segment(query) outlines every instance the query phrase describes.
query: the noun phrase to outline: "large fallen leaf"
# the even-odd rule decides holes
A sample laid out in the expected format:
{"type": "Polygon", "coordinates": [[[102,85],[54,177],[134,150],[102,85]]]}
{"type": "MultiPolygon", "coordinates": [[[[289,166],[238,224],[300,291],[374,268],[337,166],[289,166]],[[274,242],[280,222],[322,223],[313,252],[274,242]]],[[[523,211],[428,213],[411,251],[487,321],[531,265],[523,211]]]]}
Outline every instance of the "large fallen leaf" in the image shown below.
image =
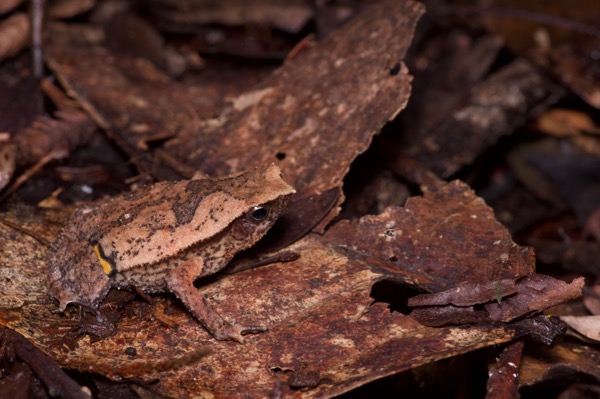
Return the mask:
{"type": "Polygon", "coordinates": [[[224,108],[217,119],[208,119],[205,106],[207,91],[205,87],[186,86],[163,82],[143,64],[111,55],[101,44],[103,32],[69,28],[71,33],[54,32],[48,51],[49,65],[72,95],[78,98],[106,129],[123,130],[131,144],[139,145],[149,137],[166,137],[171,134],[179,134],[164,147],[173,158],[184,161],[195,169],[211,175],[220,176],[261,164],[277,162],[287,180],[295,187],[298,193],[292,200],[288,214],[294,216],[292,226],[305,225],[300,231],[305,233],[322,220],[329,220],[339,212],[335,205],[341,203],[341,187],[343,179],[355,157],[367,149],[374,134],[404,107],[408,99],[411,79],[403,60],[411,42],[414,28],[424,10],[421,4],[409,0],[399,1],[387,0],[372,6],[314,47],[289,60],[278,70],[256,87],[231,100],[231,105],[224,108]],[[303,208],[310,198],[325,195],[328,200],[315,202],[321,206],[303,214],[303,208]],[[135,84],[141,79],[146,79],[142,84],[135,84]]]}
{"type": "MultiPolygon", "coordinates": [[[[45,291],[46,248],[19,232],[0,224],[0,245],[2,249],[0,289],[4,294],[0,303],[0,323],[24,335],[65,367],[98,373],[112,378],[139,377],[146,381],[155,380],[150,389],[172,397],[186,397],[192,394],[222,397],[265,397],[280,391],[287,397],[329,397],[345,392],[375,379],[440,359],[509,340],[528,331],[516,324],[487,324],[433,328],[422,325],[409,316],[390,311],[385,303],[372,304],[371,292],[375,283],[384,280],[394,280],[419,288],[430,290],[459,283],[464,277],[485,279],[516,275],[532,269],[533,261],[529,251],[513,244],[507,231],[494,220],[492,211],[463,183],[453,182],[419,198],[412,198],[405,208],[391,208],[379,216],[370,216],[354,222],[340,222],[323,236],[310,234],[287,249],[301,254],[299,259],[222,277],[201,290],[224,317],[243,323],[267,324],[269,332],[249,337],[244,345],[214,340],[172,295],[154,296],[152,305],[140,300],[124,303],[122,299],[106,299],[100,310],[111,316],[120,315],[114,334],[93,343],[88,335],[77,338],[77,331],[94,330],[95,316],[57,315],[57,306],[45,291]],[[205,354],[207,348],[212,352],[207,357],[194,361],[194,354],[205,354]],[[448,272],[446,268],[456,269],[457,277],[448,272]],[[452,261],[453,256],[459,257],[461,264],[452,261]],[[487,260],[490,268],[480,266],[487,260]]],[[[28,221],[27,230],[41,230],[46,239],[56,234],[56,212],[27,212],[26,216],[8,214],[4,217],[28,221]]]]}

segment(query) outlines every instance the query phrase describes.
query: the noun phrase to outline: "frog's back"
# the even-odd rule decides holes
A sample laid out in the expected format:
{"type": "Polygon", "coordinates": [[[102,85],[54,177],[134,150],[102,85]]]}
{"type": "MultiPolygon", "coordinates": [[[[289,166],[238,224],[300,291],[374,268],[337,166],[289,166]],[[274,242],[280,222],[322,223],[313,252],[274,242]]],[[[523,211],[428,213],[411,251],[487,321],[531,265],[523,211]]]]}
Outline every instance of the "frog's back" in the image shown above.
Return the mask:
{"type": "Polygon", "coordinates": [[[158,183],[141,191],[128,194],[101,210],[103,222],[98,234],[90,236],[92,245],[97,244],[104,258],[114,266],[117,271],[123,271],[143,265],[150,264],[173,257],[185,250],[222,232],[229,224],[255,206],[292,194],[294,190],[281,177],[279,169],[276,165],[268,165],[236,176],[217,180],[208,179],[158,183]]]}

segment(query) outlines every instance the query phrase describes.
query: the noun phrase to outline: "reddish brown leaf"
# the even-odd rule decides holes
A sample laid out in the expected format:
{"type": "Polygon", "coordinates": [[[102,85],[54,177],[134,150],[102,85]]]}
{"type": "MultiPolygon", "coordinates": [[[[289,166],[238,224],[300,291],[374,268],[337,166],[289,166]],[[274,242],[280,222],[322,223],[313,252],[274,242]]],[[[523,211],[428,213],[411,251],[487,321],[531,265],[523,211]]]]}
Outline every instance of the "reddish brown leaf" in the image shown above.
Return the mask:
{"type": "Polygon", "coordinates": [[[577,278],[572,283],[568,284],[550,277],[538,274],[530,274],[516,282],[516,286],[505,280],[485,283],[481,288],[474,282],[471,290],[474,294],[461,296],[463,287],[425,296],[418,296],[409,300],[409,306],[422,306],[412,311],[411,315],[423,324],[434,326],[453,324],[500,321],[507,322],[576,298],[581,295],[581,290],[584,284],[584,278],[577,278]],[[477,309],[470,305],[485,303],[484,309],[477,309]],[[459,306],[450,305],[440,306],[453,301],[464,304],[459,306]],[[487,294],[479,296],[479,292],[487,294]]]}
{"type": "MultiPolygon", "coordinates": [[[[202,134],[186,132],[167,144],[167,148],[199,169],[211,173],[222,173],[247,167],[251,164],[276,161],[284,175],[296,189],[300,198],[308,193],[322,192],[341,187],[342,179],[353,159],[367,148],[374,133],[405,106],[410,89],[410,78],[403,62],[416,23],[422,12],[420,5],[409,1],[384,1],[366,10],[322,42],[285,63],[279,70],[253,90],[234,99],[231,107],[222,111],[218,124],[208,124],[202,128],[202,134]],[[222,141],[236,145],[223,146],[222,141]],[[196,149],[190,153],[190,145],[196,149]]],[[[338,213],[335,207],[330,216],[338,213]]]]}
{"type": "Polygon", "coordinates": [[[413,273],[414,280],[405,282],[431,292],[449,289],[465,282],[485,282],[517,277],[531,273],[533,269],[534,258],[531,249],[516,245],[504,227],[495,219],[493,211],[462,182],[454,181],[424,194],[423,197],[411,197],[403,208],[391,207],[379,216],[366,216],[357,221],[342,221],[329,230],[327,237],[376,259],[378,263],[392,270],[413,273]]]}
{"type": "MultiPolygon", "coordinates": [[[[208,88],[191,85],[185,86],[166,81],[163,75],[126,57],[105,57],[106,49],[98,44],[103,32],[78,32],[73,29],[54,28],[49,49],[49,64],[64,86],[94,114],[101,127],[123,129],[129,142],[141,149],[147,137],[162,137],[166,134],[179,134],[165,146],[174,158],[185,161],[196,169],[214,176],[224,175],[259,164],[277,162],[285,177],[299,192],[292,202],[334,189],[340,192],[343,177],[353,159],[367,148],[373,135],[405,106],[410,90],[410,77],[403,60],[412,38],[412,33],[423,9],[418,2],[389,0],[373,6],[316,46],[285,63],[283,67],[255,88],[233,99],[216,120],[205,119],[215,111],[205,104],[223,96],[213,94],[207,102],[208,88]],[[95,42],[86,42],[85,37],[96,38],[95,42]]],[[[324,209],[311,213],[310,225],[314,226],[322,220],[329,221],[339,210],[334,206],[331,211],[324,209]]],[[[317,201],[330,206],[330,201],[317,201]]],[[[337,204],[343,199],[340,194],[337,204]]]]}
{"type": "Polygon", "coordinates": [[[501,280],[477,283],[463,283],[452,289],[432,294],[424,294],[413,297],[408,300],[408,305],[412,307],[420,306],[445,305],[450,304],[456,306],[469,306],[489,302],[493,300],[499,301],[506,296],[515,293],[517,289],[514,278],[501,280]]]}
{"type": "Polygon", "coordinates": [[[585,282],[583,277],[578,277],[568,284],[560,280],[555,279],[551,277],[538,274],[532,274],[525,277],[517,282],[517,293],[498,302],[492,302],[485,305],[486,310],[488,311],[491,319],[499,321],[507,322],[531,313],[541,311],[550,307],[576,298],[581,295],[581,290],[585,282]]]}

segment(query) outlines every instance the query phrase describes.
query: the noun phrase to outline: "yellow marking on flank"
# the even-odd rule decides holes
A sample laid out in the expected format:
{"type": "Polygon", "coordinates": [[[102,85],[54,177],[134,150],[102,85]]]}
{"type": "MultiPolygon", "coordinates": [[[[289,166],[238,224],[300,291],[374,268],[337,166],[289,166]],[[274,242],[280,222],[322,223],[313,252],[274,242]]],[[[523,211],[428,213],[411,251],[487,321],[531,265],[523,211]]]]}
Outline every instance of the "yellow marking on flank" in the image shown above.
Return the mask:
{"type": "Polygon", "coordinates": [[[110,275],[113,270],[113,268],[111,264],[107,260],[103,258],[101,253],[99,244],[95,244],[93,248],[94,252],[96,255],[103,270],[106,275],[110,275]]]}

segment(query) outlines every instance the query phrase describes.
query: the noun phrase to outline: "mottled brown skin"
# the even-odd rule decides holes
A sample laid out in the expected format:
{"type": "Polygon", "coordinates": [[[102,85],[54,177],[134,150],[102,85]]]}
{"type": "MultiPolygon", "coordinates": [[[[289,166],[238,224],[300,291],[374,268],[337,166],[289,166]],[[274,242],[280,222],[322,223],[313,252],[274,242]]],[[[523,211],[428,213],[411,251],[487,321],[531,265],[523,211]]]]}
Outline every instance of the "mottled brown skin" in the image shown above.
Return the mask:
{"type": "Polygon", "coordinates": [[[281,177],[279,169],[272,164],[233,177],[216,180],[194,180],[175,182],[162,182],[113,199],[90,209],[80,209],[52,246],[48,287],[50,294],[60,301],[59,309],[63,311],[69,303],[79,304],[95,311],[111,287],[122,288],[133,286],[146,292],[173,292],[200,321],[215,338],[242,341],[242,333],[264,331],[264,327],[244,327],[230,323],[214,312],[192,283],[198,278],[215,273],[224,267],[236,253],[251,246],[263,236],[285,209],[289,198],[294,191],[281,177]]]}

